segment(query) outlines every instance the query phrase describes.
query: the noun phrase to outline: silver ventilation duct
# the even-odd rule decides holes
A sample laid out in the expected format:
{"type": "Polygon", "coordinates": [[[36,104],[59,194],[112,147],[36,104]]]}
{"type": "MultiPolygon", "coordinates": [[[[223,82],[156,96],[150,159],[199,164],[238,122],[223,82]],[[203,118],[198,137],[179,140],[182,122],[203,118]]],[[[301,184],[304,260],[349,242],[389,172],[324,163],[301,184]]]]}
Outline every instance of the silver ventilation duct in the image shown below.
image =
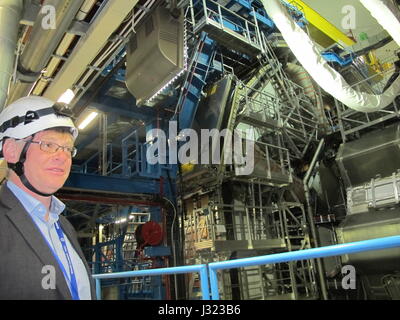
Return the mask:
{"type": "Polygon", "coordinates": [[[42,22],[47,14],[39,13],[33,27],[29,41],[24,50],[18,62],[18,70],[20,74],[20,80],[11,88],[10,95],[8,102],[10,103],[23,96],[28,95],[34,83],[40,75],[40,73],[45,66],[64,35],[70,26],[84,0],[45,0],[42,6],[50,6],[54,7],[56,15],[55,21],[56,27],[47,29],[43,28],[42,22]]]}

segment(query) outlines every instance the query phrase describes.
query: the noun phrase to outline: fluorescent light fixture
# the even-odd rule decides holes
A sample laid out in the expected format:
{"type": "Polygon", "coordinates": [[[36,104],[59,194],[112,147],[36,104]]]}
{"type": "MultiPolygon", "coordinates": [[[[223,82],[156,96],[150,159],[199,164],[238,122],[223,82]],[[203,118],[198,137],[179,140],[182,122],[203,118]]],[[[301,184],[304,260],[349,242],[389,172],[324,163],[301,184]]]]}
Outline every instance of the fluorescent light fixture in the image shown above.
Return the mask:
{"type": "Polygon", "coordinates": [[[72,101],[75,96],[74,92],[70,89],[67,89],[59,98],[57,102],[65,103],[68,104],[72,101]]]}
{"type": "Polygon", "coordinates": [[[93,111],[80,123],[81,124],[77,127],[81,130],[82,130],[97,117],[98,113],[99,112],[93,111]]]}

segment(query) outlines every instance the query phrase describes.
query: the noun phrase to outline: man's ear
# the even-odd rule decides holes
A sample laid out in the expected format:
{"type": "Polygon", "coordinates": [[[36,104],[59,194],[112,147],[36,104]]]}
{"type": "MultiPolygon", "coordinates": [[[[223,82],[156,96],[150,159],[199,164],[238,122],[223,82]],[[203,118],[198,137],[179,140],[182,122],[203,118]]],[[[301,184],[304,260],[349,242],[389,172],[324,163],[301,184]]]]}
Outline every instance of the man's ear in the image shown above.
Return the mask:
{"type": "Polygon", "coordinates": [[[2,150],[3,152],[4,159],[9,163],[16,163],[19,159],[20,152],[19,147],[14,139],[10,138],[9,138],[4,141],[2,150]]]}

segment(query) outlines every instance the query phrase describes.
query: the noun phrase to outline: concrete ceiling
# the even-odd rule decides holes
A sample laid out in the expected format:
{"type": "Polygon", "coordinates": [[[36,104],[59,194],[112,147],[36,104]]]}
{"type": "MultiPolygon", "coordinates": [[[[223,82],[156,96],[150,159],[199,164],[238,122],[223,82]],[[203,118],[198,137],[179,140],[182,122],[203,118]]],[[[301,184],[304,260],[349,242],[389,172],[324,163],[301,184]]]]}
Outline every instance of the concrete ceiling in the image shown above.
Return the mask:
{"type": "Polygon", "coordinates": [[[332,1],[320,0],[302,0],[306,3],[338,28],[338,29],[347,34],[349,30],[343,28],[342,23],[347,14],[346,11],[343,12],[345,6],[350,6],[354,7],[355,17],[355,29],[353,30],[353,34],[359,41],[359,35],[364,32],[370,37],[376,36],[381,33],[383,29],[358,0],[336,0],[332,1]]]}
{"type": "MultiPolygon", "coordinates": [[[[355,28],[351,30],[353,35],[357,42],[356,44],[350,48],[352,51],[356,51],[374,44],[388,36],[387,32],[382,27],[370,14],[366,8],[357,0],[335,0],[331,1],[323,0],[302,0],[329,21],[345,34],[349,35],[349,30],[343,27],[347,27],[342,23],[348,14],[345,7],[350,6],[354,7],[355,19],[354,24],[355,28]],[[360,35],[364,33],[367,35],[368,39],[363,39],[360,35]]],[[[399,50],[398,46],[393,41],[376,51],[376,55],[381,62],[393,62],[395,59],[395,52],[399,50]]]]}

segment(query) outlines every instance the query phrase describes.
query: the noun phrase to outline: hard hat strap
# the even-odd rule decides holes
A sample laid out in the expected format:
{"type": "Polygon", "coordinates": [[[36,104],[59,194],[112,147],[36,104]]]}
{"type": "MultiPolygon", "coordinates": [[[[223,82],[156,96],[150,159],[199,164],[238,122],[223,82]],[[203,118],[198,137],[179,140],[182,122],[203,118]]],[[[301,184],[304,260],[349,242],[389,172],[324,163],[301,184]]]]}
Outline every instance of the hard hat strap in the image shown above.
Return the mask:
{"type": "Polygon", "coordinates": [[[48,197],[53,195],[53,193],[49,194],[43,193],[38,190],[30,184],[30,183],[24,174],[23,173],[20,177],[20,179],[24,186],[30,190],[31,191],[35,193],[40,195],[41,196],[48,197]]]}

